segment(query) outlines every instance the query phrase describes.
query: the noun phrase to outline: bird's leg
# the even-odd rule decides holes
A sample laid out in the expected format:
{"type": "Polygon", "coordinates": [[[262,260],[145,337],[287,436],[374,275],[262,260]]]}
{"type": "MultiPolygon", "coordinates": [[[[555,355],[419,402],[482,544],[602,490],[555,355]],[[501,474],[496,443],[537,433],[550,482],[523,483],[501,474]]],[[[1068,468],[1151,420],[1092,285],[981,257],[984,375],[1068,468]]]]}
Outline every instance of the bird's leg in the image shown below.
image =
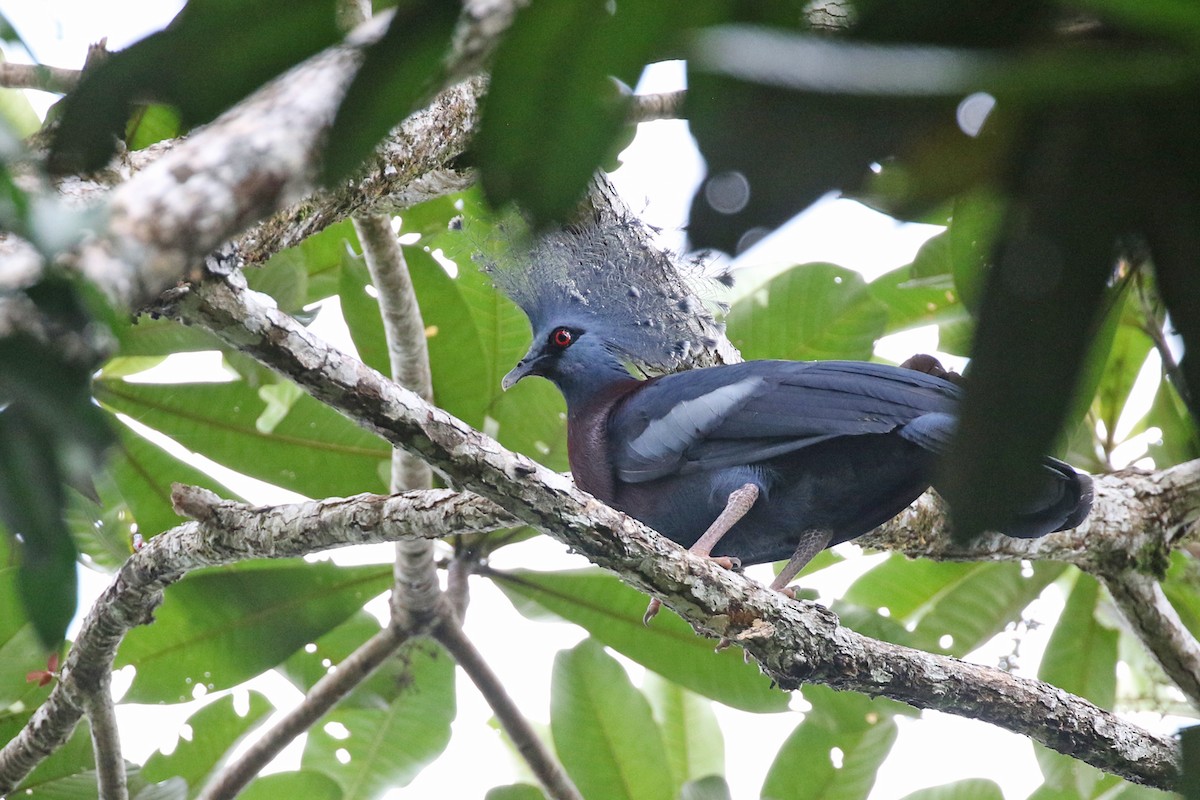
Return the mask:
{"type": "MultiPolygon", "coordinates": [[[[736,559],[728,557],[711,557],[711,551],[734,525],[749,512],[758,498],[759,490],[756,485],[748,483],[733,491],[729,496],[725,507],[709,527],[689,549],[691,553],[710,559],[726,569],[734,569],[737,565],[736,559]]],[[[661,608],[661,601],[654,597],[650,602],[643,617],[643,623],[648,624],[661,608]]]]}
{"type": "Polygon", "coordinates": [[[827,547],[832,538],[833,532],[829,530],[815,530],[809,529],[802,533],[794,553],[781,571],[770,585],[771,589],[786,594],[794,599],[794,591],[788,588],[788,584],[807,564],[814,557],[827,547]]]}

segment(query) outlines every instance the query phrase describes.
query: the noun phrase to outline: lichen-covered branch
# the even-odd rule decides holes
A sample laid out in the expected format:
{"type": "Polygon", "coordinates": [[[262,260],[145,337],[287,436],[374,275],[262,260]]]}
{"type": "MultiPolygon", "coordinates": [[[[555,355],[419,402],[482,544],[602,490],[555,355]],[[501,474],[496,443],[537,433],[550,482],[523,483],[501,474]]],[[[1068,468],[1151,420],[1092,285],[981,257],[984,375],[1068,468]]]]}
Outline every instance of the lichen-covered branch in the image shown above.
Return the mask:
{"type": "Polygon", "coordinates": [[[684,551],[636,522],[579,491],[569,480],[502,446],[321,341],[285,314],[256,302],[239,284],[236,274],[228,281],[213,281],[181,297],[171,312],[188,323],[203,325],[221,338],[292,379],[316,397],[394,443],[420,455],[459,488],[472,490],[620,576],[638,589],[658,595],[699,630],[739,642],[780,686],[788,689],[810,680],[995,723],[1109,772],[1152,787],[1171,788],[1178,769],[1176,742],[1150,733],[1082,699],[1038,681],[1018,678],[1000,671],[869,639],[840,626],[835,616],[818,605],[792,601],[684,551]]]}
{"type": "Polygon", "coordinates": [[[161,601],[162,589],[192,570],[235,563],[251,559],[296,557],[330,548],[472,532],[478,533],[521,524],[489,501],[444,489],[412,492],[393,496],[368,495],[259,508],[221,499],[207,490],[177,485],[172,497],[178,512],[196,518],[152,539],[126,562],[86,615],[52,692],[20,733],[0,749],[0,797],[12,791],[36,765],[64,744],[82,716],[89,699],[107,690],[117,646],[131,628],[152,621],[152,613],[161,601]]]}
{"type": "Polygon", "coordinates": [[[68,92],[79,82],[81,70],[49,66],[39,64],[31,65],[5,62],[0,64],[0,87],[12,89],[32,89],[61,94],[68,92]]]}

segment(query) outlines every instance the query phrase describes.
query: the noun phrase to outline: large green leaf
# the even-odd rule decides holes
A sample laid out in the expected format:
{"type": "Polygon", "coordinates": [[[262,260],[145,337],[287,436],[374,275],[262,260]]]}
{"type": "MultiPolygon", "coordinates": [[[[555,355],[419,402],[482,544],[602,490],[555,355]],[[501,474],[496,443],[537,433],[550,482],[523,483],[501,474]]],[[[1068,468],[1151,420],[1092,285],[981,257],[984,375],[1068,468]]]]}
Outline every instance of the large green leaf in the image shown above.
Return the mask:
{"type": "Polygon", "coordinates": [[[299,397],[283,419],[264,431],[259,425],[269,404],[245,382],[180,384],[140,384],[104,380],[96,382],[96,397],[107,406],[164,433],[186,447],[227,466],[310,497],[342,496],[385,489],[379,466],[391,457],[388,444],[307,395],[299,397]]]}
{"type": "Polygon", "coordinates": [[[355,170],[382,138],[406,116],[435,88],[434,79],[438,76],[461,10],[456,4],[432,0],[420,0],[399,4],[384,36],[367,49],[363,62],[345,93],[328,137],[323,168],[325,182],[330,185],[355,170]]]}
{"type": "Polygon", "coordinates": [[[890,751],[898,732],[892,716],[899,711],[910,713],[897,703],[808,684],[803,690],[804,697],[813,707],[781,747],[765,779],[761,796],[766,800],[865,800],[874,783],[876,772],[890,751]],[[841,764],[835,764],[834,758],[840,758],[841,764]]]}
{"type": "Polygon", "coordinates": [[[871,356],[875,340],[885,332],[889,313],[885,305],[875,298],[859,273],[829,264],[813,263],[794,267],[735,304],[726,319],[730,339],[747,359],[778,358],[795,360],[836,359],[868,360],[871,356]]]}
{"type": "Polygon", "coordinates": [[[973,650],[1001,631],[1063,571],[1064,566],[1052,563],[1038,563],[1027,575],[1021,565],[1013,563],[957,563],[910,560],[897,554],[875,567],[852,584],[844,595],[844,601],[868,608],[887,608],[891,618],[911,626],[909,645],[961,657],[973,650]]]}
{"type": "MultiPolygon", "coordinates": [[[[1078,573],[1075,577],[1067,602],[1044,652],[1038,678],[1090,700],[1105,708],[1113,708],[1116,692],[1116,668],[1118,653],[1118,632],[1102,625],[1096,617],[1097,605],[1101,599],[1100,585],[1089,575],[1078,573]]],[[[1036,744],[1035,753],[1048,788],[1073,792],[1084,798],[1094,797],[1120,780],[1106,775],[1087,765],[1036,744]]]]}
{"type": "MultiPolygon", "coordinates": [[[[322,636],[310,645],[298,650],[276,669],[295,684],[298,689],[306,693],[335,665],[339,664],[371,637],[379,633],[381,627],[377,618],[366,611],[359,611],[346,621],[322,636]]],[[[339,702],[338,707],[342,709],[354,708],[377,709],[387,706],[405,690],[409,668],[403,659],[394,658],[387,661],[356,686],[353,691],[339,702]]]]}
{"type": "Polygon", "coordinates": [[[96,170],[106,163],[124,129],[133,104],[152,100],[174,106],[186,127],[206,122],[272,77],[340,39],[333,0],[193,0],[187,4],[172,25],[103,60],[97,67],[88,71],[77,88],[65,99],[52,145],[50,163],[59,172],[96,170]]]}
{"type": "Polygon", "coordinates": [[[279,800],[279,798],[303,798],[303,800],[341,800],[345,796],[340,785],[332,778],[320,772],[301,770],[302,771],[276,773],[255,778],[238,797],[242,800],[279,800]]]}
{"type": "Polygon", "coordinates": [[[646,698],[634,688],[623,668],[595,640],[587,639],[573,649],[561,651],[555,658],[551,690],[551,725],[555,746],[564,767],[584,797],[608,798],[628,800],[672,800],[675,792],[661,736],[646,698]]]}
{"type": "Polygon", "coordinates": [[[960,320],[967,314],[958,297],[948,267],[946,252],[950,247],[944,233],[930,239],[920,249],[913,263],[880,276],[868,285],[869,294],[886,307],[888,316],[886,330],[889,334],[925,325],[945,323],[960,320]]]}
{"type": "Polygon", "coordinates": [[[714,775],[723,775],[725,758],[723,737],[710,701],[652,672],[647,672],[643,688],[660,729],[667,757],[677,790],[688,782],[714,775]]]}
{"type": "Polygon", "coordinates": [[[952,783],[918,790],[905,796],[902,800],[1005,800],[1001,787],[992,781],[983,779],[967,779],[952,783]]]}
{"type": "Polygon", "coordinates": [[[27,673],[47,669],[47,656],[26,614],[19,594],[18,568],[10,565],[4,534],[0,533],[0,571],[0,720],[12,708],[33,709],[47,697],[51,689],[26,680],[27,673]]]}
{"type": "Polygon", "coordinates": [[[241,499],[236,494],[200,470],[180,460],[122,424],[116,426],[119,441],[108,466],[115,485],[137,521],[139,532],[147,538],[180,524],[182,520],[174,510],[171,501],[171,485],[176,482],[208,488],[229,499],[241,499]]]}
{"type": "Polygon", "coordinates": [[[491,84],[484,104],[481,129],[475,143],[483,187],[491,203],[499,208],[513,201],[530,213],[539,226],[568,220],[593,173],[611,153],[627,112],[628,100],[611,81],[610,75],[631,82],[655,51],[677,35],[684,22],[694,23],[706,13],[708,4],[653,0],[629,0],[613,6],[600,0],[551,0],[523,6],[498,48],[491,71],[491,84]]]}
{"type": "Polygon", "coordinates": [[[173,777],[182,777],[190,788],[189,796],[195,796],[208,777],[228,756],[231,749],[274,710],[272,704],[259,692],[250,692],[247,710],[242,714],[236,710],[233,696],[225,696],[205,706],[188,718],[187,723],[192,732],[190,738],[179,737],[170,756],[157,751],[143,765],[142,776],[150,782],[164,781],[173,777]]]}
{"type": "Polygon", "coordinates": [[[595,639],[670,680],[697,693],[734,707],[756,712],[781,711],[787,708],[788,695],[771,688],[771,682],[732,648],[715,654],[713,640],[700,637],[684,622],[673,614],[661,614],[649,628],[641,622],[648,598],[608,574],[597,570],[557,572],[520,571],[492,574],[496,582],[523,615],[534,618],[545,617],[547,612],[585,627],[595,639]]]}
{"type": "Polygon", "coordinates": [[[407,644],[399,656],[405,666],[404,681],[395,700],[381,708],[336,708],[320,720],[310,733],[302,759],[303,768],[318,771],[337,779],[347,798],[377,797],[386,790],[406,785],[444,750],[450,738],[450,726],[455,716],[454,663],[440,647],[426,641],[407,644]],[[329,723],[340,723],[349,735],[343,737],[337,727],[329,723]]]}
{"type": "Polygon", "coordinates": [[[121,644],[115,665],[133,665],[138,672],[125,700],[136,702],[180,702],[190,699],[197,684],[209,690],[227,688],[269,669],[347,619],[391,584],[390,567],[340,568],[327,563],[285,561],[255,563],[193,573],[166,590],[154,624],[133,629],[121,644]]]}

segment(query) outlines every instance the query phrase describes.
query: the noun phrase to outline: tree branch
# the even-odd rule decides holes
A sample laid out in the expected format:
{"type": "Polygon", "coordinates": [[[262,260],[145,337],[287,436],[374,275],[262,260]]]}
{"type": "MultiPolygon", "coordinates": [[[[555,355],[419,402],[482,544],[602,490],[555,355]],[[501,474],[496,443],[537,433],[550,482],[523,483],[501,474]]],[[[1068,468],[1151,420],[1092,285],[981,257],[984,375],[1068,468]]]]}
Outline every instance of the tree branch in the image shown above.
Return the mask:
{"type": "Polygon", "coordinates": [[[89,722],[98,779],[99,800],[128,800],[127,779],[121,744],[111,692],[111,671],[102,676],[100,685],[95,692],[88,695],[84,704],[89,722]]]}
{"type": "Polygon", "coordinates": [[[455,619],[448,619],[433,630],[433,637],[443,645],[480,691],[518,751],[553,800],[583,800],[582,796],[552,753],[543,743],[507,692],[503,685],[455,619]]]}
{"type": "Polygon", "coordinates": [[[237,795],[276,756],[295,738],[306,731],[397,651],[409,637],[397,627],[390,625],[382,629],[314,684],[301,703],[295,707],[237,760],[222,769],[197,796],[197,800],[227,800],[237,795]]]}
{"type": "Polygon", "coordinates": [[[65,94],[77,85],[81,75],[80,70],[40,65],[31,65],[2,62],[0,66],[0,87],[12,89],[33,89],[60,94],[65,94]]]}
{"type": "Polygon", "coordinates": [[[1175,741],[1153,735],[1084,700],[1042,682],[1017,678],[1004,672],[869,639],[840,626],[832,613],[816,604],[795,602],[701,559],[576,489],[569,480],[498,444],[321,341],[280,311],[259,304],[239,285],[240,275],[209,283],[180,297],[173,313],[185,321],[205,326],[219,337],[290,378],[316,397],[394,443],[422,456],[455,484],[489,499],[642,590],[659,596],[700,631],[739,642],[780,686],[789,690],[808,680],[993,722],[1111,773],[1154,787],[1171,788],[1179,767],[1175,741]]]}

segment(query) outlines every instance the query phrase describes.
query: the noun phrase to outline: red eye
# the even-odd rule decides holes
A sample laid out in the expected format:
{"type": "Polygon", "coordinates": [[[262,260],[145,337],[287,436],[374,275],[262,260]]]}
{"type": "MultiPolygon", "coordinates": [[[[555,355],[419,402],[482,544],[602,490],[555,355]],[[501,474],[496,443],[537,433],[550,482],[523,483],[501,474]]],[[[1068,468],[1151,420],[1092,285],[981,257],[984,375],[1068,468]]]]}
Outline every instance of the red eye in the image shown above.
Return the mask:
{"type": "Polygon", "coordinates": [[[564,327],[560,327],[551,332],[549,339],[551,345],[561,349],[565,349],[575,341],[575,334],[569,329],[564,327]]]}

